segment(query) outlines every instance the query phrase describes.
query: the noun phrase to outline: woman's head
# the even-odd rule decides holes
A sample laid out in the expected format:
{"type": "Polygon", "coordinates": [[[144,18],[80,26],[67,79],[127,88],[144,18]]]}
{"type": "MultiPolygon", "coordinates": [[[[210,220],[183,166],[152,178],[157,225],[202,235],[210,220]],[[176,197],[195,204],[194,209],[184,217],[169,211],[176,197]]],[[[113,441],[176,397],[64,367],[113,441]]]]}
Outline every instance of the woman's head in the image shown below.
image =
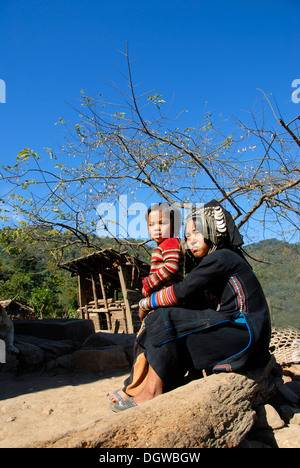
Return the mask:
{"type": "Polygon", "coordinates": [[[208,254],[209,249],[209,245],[205,242],[203,234],[202,229],[199,230],[196,225],[195,219],[191,218],[186,222],[185,233],[185,237],[187,245],[191,252],[196,258],[201,258],[208,254]]]}
{"type": "Polygon", "coordinates": [[[200,258],[218,249],[223,248],[235,249],[243,244],[243,240],[238,231],[230,214],[217,202],[213,200],[199,209],[193,211],[186,222],[185,233],[185,239],[189,250],[195,257],[200,258]],[[205,244],[201,248],[202,242],[205,244]]]}
{"type": "Polygon", "coordinates": [[[180,212],[175,207],[170,205],[167,203],[158,203],[156,204],[152,204],[149,208],[147,214],[147,220],[150,237],[158,243],[162,242],[162,240],[172,237],[177,236],[179,231],[180,225],[180,212]]]}

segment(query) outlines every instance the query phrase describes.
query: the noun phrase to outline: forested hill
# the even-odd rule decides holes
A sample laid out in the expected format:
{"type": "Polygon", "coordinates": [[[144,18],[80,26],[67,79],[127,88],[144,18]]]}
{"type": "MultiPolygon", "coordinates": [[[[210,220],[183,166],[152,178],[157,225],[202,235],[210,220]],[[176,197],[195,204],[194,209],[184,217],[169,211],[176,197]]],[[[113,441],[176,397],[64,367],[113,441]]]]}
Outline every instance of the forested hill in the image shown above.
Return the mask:
{"type": "Polygon", "coordinates": [[[288,326],[295,327],[300,329],[300,293],[299,289],[300,281],[300,244],[291,244],[274,239],[259,242],[245,247],[245,251],[260,262],[247,258],[251,264],[262,286],[271,306],[271,311],[273,323],[276,327],[288,326]]]}
{"type": "MultiPolygon", "coordinates": [[[[69,273],[57,267],[53,262],[50,252],[56,246],[58,247],[66,241],[56,234],[50,245],[37,241],[31,242],[20,233],[15,230],[10,231],[10,236],[0,230],[0,299],[14,298],[21,303],[33,306],[38,316],[47,317],[64,317],[73,316],[77,308],[77,279],[71,277],[69,273]]],[[[300,299],[299,290],[300,268],[300,245],[288,243],[272,239],[247,246],[245,250],[248,254],[264,263],[258,262],[248,258],[260,281],[271,306],[273,325],[277,327],[288,326],[300,328],[300,299]]],[[[73,258],[92,252],[87,249],[74,246],[66,258],[73,258]]],[[[149,249],[144,248],[127,249],[138,253],[139,257],[146,261],[150,260],[149,249]]],[[[113,247],[119,249],[112,239],[98,239],[99,248],[113,247]]]]}

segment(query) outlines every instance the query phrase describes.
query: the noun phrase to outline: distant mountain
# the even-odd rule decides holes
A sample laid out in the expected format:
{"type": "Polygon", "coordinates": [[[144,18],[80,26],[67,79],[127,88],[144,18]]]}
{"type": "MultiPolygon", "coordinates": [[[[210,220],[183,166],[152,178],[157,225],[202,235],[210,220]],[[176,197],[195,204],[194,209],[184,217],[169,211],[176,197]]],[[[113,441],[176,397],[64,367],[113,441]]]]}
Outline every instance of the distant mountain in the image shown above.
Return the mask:
{"type": "Polygon", "coordinates": [[[270,306],[272,321],[274,326],[279,327],[288,326],[300,329],[300,293],[299,289],[300,281],[300,244],[292,244],[274,239],[270,239],[246,246],[244,249],[249,255],[260,261],[255,261],[250,258],[246,257],[249,262],[252,266],[262,286],[270,306]]]}

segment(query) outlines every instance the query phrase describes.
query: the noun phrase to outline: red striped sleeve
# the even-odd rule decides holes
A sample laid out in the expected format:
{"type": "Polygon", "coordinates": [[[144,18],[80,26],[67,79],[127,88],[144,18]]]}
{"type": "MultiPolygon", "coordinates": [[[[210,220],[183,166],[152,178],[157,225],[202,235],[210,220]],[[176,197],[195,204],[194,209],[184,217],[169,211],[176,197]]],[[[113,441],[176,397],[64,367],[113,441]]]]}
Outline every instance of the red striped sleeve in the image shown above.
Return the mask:
{"type": "Polygon", "coordinates": [[[182,268],[180,242],[177,238],[170,238],[165,240],[160,244],[156,248],[153,252],[151,260],[151,267],[149,276],[142,280],[144,289],[148,294],[160,288],[165,286],[166,283],[173,281],[178,281],[177,276],[181,279],[182,274],[181,270],[182,268]]]}

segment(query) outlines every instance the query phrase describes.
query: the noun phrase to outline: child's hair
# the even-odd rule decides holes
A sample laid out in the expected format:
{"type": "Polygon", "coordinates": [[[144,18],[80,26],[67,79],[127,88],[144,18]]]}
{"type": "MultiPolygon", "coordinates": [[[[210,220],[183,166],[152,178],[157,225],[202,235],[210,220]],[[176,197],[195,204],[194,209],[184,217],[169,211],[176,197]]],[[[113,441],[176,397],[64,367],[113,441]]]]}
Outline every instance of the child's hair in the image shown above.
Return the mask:
{"type": "Polygon", "coordinates": [[[178,237],[180,233],[181,223],[181,214],[178,208],[166,202],[163,202],[159,203],[155,203],[150,206],[147,211],[146,217],[146,221],[148,221],[149,215],[151,212],[156,211],[161,211],[169,216],[170,221],[173,229],[173,232],[171,237],[178,237]]]}

